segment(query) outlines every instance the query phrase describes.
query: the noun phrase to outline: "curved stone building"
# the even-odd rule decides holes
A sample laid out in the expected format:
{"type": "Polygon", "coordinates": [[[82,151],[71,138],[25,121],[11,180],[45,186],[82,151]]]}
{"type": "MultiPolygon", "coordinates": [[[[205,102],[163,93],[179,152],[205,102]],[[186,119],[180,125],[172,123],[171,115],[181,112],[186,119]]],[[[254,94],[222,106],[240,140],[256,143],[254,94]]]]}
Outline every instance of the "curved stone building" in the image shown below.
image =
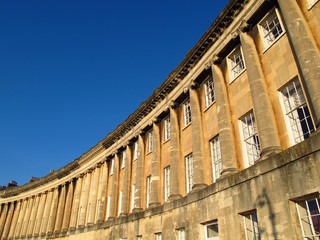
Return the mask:
{"type": "Polygon", "coordinates": [[[320,136],[319,132],[320,116],[320,0],[230,0],[226,7],[184,59],[144,103],[117,128],[84,154],[66,166],[44,177],[19,187],[9,187],[0,191],[0,239],[64,239],[68,240],[137,239],[190,239],[320,239],[320,136]]]}

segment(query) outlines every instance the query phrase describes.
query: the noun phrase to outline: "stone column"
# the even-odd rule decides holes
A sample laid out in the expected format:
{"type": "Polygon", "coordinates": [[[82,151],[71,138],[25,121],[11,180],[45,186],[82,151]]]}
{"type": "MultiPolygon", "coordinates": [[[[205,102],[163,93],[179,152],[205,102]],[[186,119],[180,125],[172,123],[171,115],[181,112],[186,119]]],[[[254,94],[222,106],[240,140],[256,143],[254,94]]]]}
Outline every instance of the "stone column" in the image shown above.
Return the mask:
{"type": "Polygon", "coordinates": [[[61,231],[63,232],[67,232],[68,228],[69,228],[69,224],[71,212],[73,198],[74,188],[74,180],[71,180],[68,184],[68,189],[65,206],[64,214],[63,218],[62,227],[61,231]]]}
{"type": "Polygon", "coordinates": [[[87,221],[87,225],[93,225],[95,220],[96,207],[98,191],[98,187],[100,175],[100,165],[97,165],[93,171],[92,174],[93,175],[92,178],[90,190],[88,211],[87,216],[88,214],[87,221]]]}
{"type": "Polygon", "coordinates": [[[204,146],[203,139],[203,130],[201,112],[201,107],[197,89],[199,87],[195,84],[193,84],[190,89],[190,102],[192,121],[191,125],[192,129],[192,145],[193,167],[193,183],[192,190],[195,190],[203,188],[207,186],[207,184],[205,184],[204,177],[203,144],[204,146]]]}
{"type": "Polygon", "coordinates": [[[88,201],[90,189],[91,177],[91,172],[87,172],[89,173],[86,173],[83,179],[83,183],[81,195],[80,201],[79,216],[78,226],[79,228],[83,228],[86,224],[86,217],[88,201]]]}
{"type": "Polygon", "coordinates": [[[61,230],[62,222],[65,208],[66,196],[66,184],[63,184],[60,189],[60,194],[58,202],[58,206],[57,210],[56,219],[55,223],[54,230],[55,233],[59,233],[61,230]]]}
{"type": "Polygon", "coordinates": [[[173,200],[181,198],[182,196],[180,192],[179,186],[180,172],[179,166],[181,153],[180,152],[180,134],[179,119],[177,111],[177,105],[173,102],[170,107],[170,162],[170,191],[169,200],[173,200]]]}
{"type": "Polygon", "coordinates": [[[108,176],[109,175],[108,168],[107,163],[108,162],[104,161],[101,166],[101,170],[99,186],[98,204],[97,219],[97,223],[103,223],[105,218],[106,205],[107,201],[107,194],[108,176]]]}
{"type": "Polygon", "coordinates": [[[30,218],[32,209],[33,208],[34,196],[33,196],[28,199],[26,212],[23,222],[23,224],[21,232],[21,236],[22,238],[26,237],[28,226],[30,222],[30,218]]]}
{"type": "MultiPolygon", "coordinates": [[[[16,203],[13,202],[9,203],[10,207],[9,205],[9,209],[8,211],[6,220],[2,234],[2,238],[0,238],[4,240],[7,239],[9,232],[10,228],[12,225],[13,214],[14,212],[15,204],[16,203]]],[[[1,228],[1,224],[0,222],[0,226],[1,228]]]]}
{"type": "Polygon", "coordinates": [[[40,200],[39,207],[36,218],[34,230],[33,236],[36,237],[40,236],[39,235],[41,224],[44,212],[46,200],[46,193],[42,193],[41,196],[40,200]]]}
{"type": "Polygon", "coordinates": [[[41,231],[40,235],[42,236],[45,236],[47,232],[48,224],[50,213],[52,201],[53,195],[53,189],[46,193],[47,197],[46,199],[44,212],[41,227],[41,231]]]}
{"type": "Polygon", "coordinates": [[[122,190],[122,202],[121,211],[120,215],[123,216],[128,214],[129,204],[129,191],[130,187],[131,171],[131,149],[129,145],[129,143],[126,147],[126,153],[125,166],[123,179],[122,190]]]}
{"type": "Polygon", "coordinates": [[[0,218],[0,238],[2,235],[2,233],[4,229],[4,227],[6,220],[8,212],[9,207],[8,204],[9,203],[4,203],[6,204],[0,205],[2,206],[0,210],[1,217],[0,218]]]}
{"type": "Polygon", "coordinates": [[[275,117],[269,97],[264,74],[261,65],[259,57],[254,41],[250,35],[244,31],[249,29],[248,25],[244,24],[241,28],[243,32],[240,32],[240,39],[243,51],[243,54],[246,66],[248,79],[253,103],[255,117],[257,125],[260,144],[261,152],[261,159],[265,158],[274,153],[281,151],[281,146],[276,122],[275,117]]]}
{"type": "Polygon", "coordinates": [[[290,44],[296,60],[297,64],[305,90],[307,96],[310,101],[309,103],[317,129],[320,125],[320,86],[319,82],[320,76],[320,53],[314,38],[299,6],[298,5],[297,1],[278,0],[278,1],[286,28],[290,44]]]}
{"type": "Polygon", "coordinates": [[[218,64],[220,64],[220,61],[216,56],[213,61],[211,67],[214,84],[218,121],[219,134],[221,154],[222,164],[222,168],[221,177],[227,176],[237,172],[237,167],[236,152],[234,132],[231,115],[230,109],[230,105],[226,86],[222,71],[218,64]]]}
{"type": "Polygon", "coordinates": [[[109,208],[110,214],[108,219],[114,219],[116,216],[117,197],[119,193],[118,192],[118,180],[119,162],[119,155],[116,153],[113,160],[114,162],[114,169],[111,181],[111,190],[109,194],[110,198],[110,206],[108,206],[109,208]]]}
{"type": "Polygon", "coordinates": [[[39,206],[39,204],[40,196],[38,195],[33,198],[35,198],[30,217],[30,221],[27,231],[27,237],[30,238],[33,234],[34,227],[36,219],[37,213],[39,206]]]}
{"type": "Polygon", "coordinates": [[[160,151],[161,146],[160,133],[160,128],[158,119],[155,119],[153,123],[153,141],[152,158],[152,162],[151,183],[150,206],[151,207],[155,206],[160,205],[159,195],[160,191],[160,161],[161,155],[160,151]]]}
{"type": "Polygon", "coordinates": [[[23,226],[23,221],[25,214],[26,209],[27,199],[23,199],[22,201],[21,199],[21,206],[19,214],[18,221],[15,232],[14,236],[16,237],[14,238],[19,238],[21,234],[22,224],[23,226]]]}
{"type": "Polygon", "coordinates": [[[61,186],[59,186],[54,189],[53,198],[53,199],[50,212],[49,220],[48,225],[47,234],[52,234],[54,230],[55,222],[57,214],[57,211],[59,199],[59,187],[61,186]]]}
{"type": "Polygon", "coordinates": [[[82,186],[83,176],[79,176],[76,180],[76,184],[75,191],[73,199],[72,211],[71,215],[70,224],[70,231],[74,231],[77,225],[78,214],[79,210],[80,200],[82,186]]]}
{"type": "Polygon", "coordinates": [[[12,222],[9,233],[8,238],[9,239],[13,239],[14,237],[15,230],[17,225],[19,215],[21,204],[22,201],[20,199],[16,204],[16,208],[15,208],[13,217],[12,222]]]}
{"type": "Polygon", "coordinates": [[[134,207],[133,212],[141,211],[142,209],[142,195],[143,191],[144,171],[144,154],[145,150],[144,147],[144,143],[142,133],[140,133],[138,139],[138,149],[139,147],[138,155],[136,171],[135,185],[134,202],[134,207]]]}

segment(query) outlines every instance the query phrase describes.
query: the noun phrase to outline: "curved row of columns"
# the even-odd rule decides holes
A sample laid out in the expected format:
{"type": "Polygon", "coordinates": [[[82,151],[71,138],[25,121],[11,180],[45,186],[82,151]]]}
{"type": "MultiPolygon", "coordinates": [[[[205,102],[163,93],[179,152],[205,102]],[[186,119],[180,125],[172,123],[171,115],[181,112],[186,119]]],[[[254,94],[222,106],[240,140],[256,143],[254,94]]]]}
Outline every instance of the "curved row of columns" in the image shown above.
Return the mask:
{"type": "MultiPolygon", "coordinates": [[[[118,215],[125,215],[129,212],[131,184],[135,185],[133,212],[142,210],[144,206],[142,202],[144,189],[144,154],[145,150],[143,134],[138,135],[139,150],[134,180],[132,177],[132,149],[129,145],[125,146],[126,158],[126,164],[123,177],[123,185],[119,186],[120,157],[115,153],[114,162],[115,169],[112,177],[109,177],[109,170],[107,162],[100,163],[94,168],[72,180],[40,194],[16,201],[2,204],[0,206],[0,239],[8,239],[43,236],[53,234],[63,233],[106,221],[108,207],[109,218],[114,218],[118,215]],[[121,207],[116,207],[119,203],[119,191],[122,192],[121,207]]],[[[316,126],[319,127],[320,119],[320,63],[319,50],[316,45],[306,22],[296,1],[278,0],[283,19],[286,25],[289,41],[297,63],[306,93],[309,99],[316,126]]],[[[262,158],[281,150],[281,146],[277,126],[269,97],[264,74],[256,47],[249,30],[248,26],[241,26],[239,32],[248,78],[261,146],[261,154],[262,158]]],[[[236,157],[236,147],[227,88],[218,57],[214,57],[210,65],[214,81],[219,133],[221,144],[222,166],[222,176],[227,176],[236,172],[238,168],[236,157]]],[[[204,145],[200,98],[196,85],[192,85],[189,90],[189,94],[192,114],[192,148],[194,163],[194,189],[206,187],[204,176],[203,145],[204,145]]],[[[179,186],[181,166],[179,110],[177,104],[172,104],[169,111],[171,128],[170,149],[170,201],[182,197],[182,191],[179,186]]],[[[153,122],[153,143],[150,206],[155,206],[161,203],[159,192],[161,191],[160,186],[160,127],[158,121],[153,122]]]]}

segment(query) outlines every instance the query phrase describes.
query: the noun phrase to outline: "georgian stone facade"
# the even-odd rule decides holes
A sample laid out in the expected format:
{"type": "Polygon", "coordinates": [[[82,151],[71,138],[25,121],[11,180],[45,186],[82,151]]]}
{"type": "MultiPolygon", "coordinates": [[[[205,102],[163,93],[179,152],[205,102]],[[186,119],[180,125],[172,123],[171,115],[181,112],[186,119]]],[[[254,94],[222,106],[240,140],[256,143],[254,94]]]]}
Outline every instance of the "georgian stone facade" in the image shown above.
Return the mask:
{"type": "Polygon", "coordinates": [[[320,234],[319,196],[320,188],[320,56],[320,2],[315,0],[231,0],[219,16],[181,63],[144,103],[116,129],[86,153],[59,170],[23,186],[7,188],[0,191],[0,239],[98,239],[305,239],[318,239],[320,234]]]}

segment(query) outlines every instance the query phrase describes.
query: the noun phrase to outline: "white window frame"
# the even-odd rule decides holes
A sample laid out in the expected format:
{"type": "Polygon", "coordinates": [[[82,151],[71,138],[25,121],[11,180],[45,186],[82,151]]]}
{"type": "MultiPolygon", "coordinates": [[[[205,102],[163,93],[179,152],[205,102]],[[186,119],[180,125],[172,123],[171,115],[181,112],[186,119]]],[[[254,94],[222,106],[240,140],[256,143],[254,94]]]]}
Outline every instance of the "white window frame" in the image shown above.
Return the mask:
{"type": "Polygon", "coordinates": [[[318,2],[320,1],[318,0],[308,0],[308,10],[309,10],[318,2]]]}
{"type": "Polygon", "coordinates": [[[207,108],[215,102],[215,94],[213,78],[211,76],[209,79],[204,82],[204,90],[205,98],[206,108],[207,108]]]}
{"type": "Polygon", "coordinates": [[[122,191],[120,191],[119,194],[118,209],[118,216],[120,216],[122,209],[122,191]]]}
{"type": "Polygon", "coordinates": [[[135,204],[134,206],[135,194],[135,186],[136,185],[132,184],[131,189],[131,197],[130,208],[130,212],[132,212],[134,208],[135,204]]]}
{"type": "Polygon", "coordinates": [[[213,138],[210,142],[210,146],[212,163],[212,168],[213,182],[215,182],[221,177],[222,167],[222,161],[220,143],[220,139],[218,134],[217,136],[213,138]]]}
{"type": "Polygon", "coordinates": [[[260,143],[258,134],[254,115],[253,111],[250,111],[239,119],[240,125],[240,134],[242,139],[243,147],[243,153],[245,161],[245,166],[248,167],[254,165],[255,161],[259,159],[261,154],[260,143]]]}
{"type": "Polygon", "coordinates": [[[160,232],[156,233],[155,234],[155,240],[162,240],[162,233],[160,232]]]}
{"type": "Polygon", "coordinates": [[[164,181],[164,201],[167,202],[169,198],[170,194],[170,166],[166,166],[168,167],[164,168],[164,179],[163,177],[164,181]]]}
{"type": "Polygon", "coordinates": [[[138,152],[139,150],[138,141],[135,141],[133,144],[133,161],[137,160],[138,158],[138,152]]]}
{"type": "Polygon", "coordinates": [[[242,51],[242,47],[239,45],[228,55],[227,60],[228,65],[229,69],[230,79],[229,83],[231,83],[246,70],[246,67],[242,51]]]}
{"type": "Polygon", "coordinates": [[[107,200],[107,205],[106,218],[107,220],[110,216],[110,209],[111,197],[109,194],[107,200]]]}
{"type": "Polygon", "coordinates": [[[218,226],[218,222],[217,220],[213,220],[213,221],[208,222],[204,224],[204,228],[205,238],[203,239],[208,240],[219,240],[219,236],[218,226]],[[218,235],[218,236],[210,236],[208,235],[212,232],[210,230],[212,226],[216,226],[217,228],[216,234],[218,235]]]}
{"type": "Polygon", "coordinates": [[[151,189],[151,176],[148,176],[146,179],[146,208],[148,208],[150,203],[151,189]]]}
{"type": "Polygon", "coordinates": [[[243,214],[243,220],[245,235],[246,240],[259,240],[261,239],[261,235],[258,221],[257,212],[255,211],[253,211],[249,213],[243,214]]]}
{"type": "Polygon", "coordinates": [[[264,43],[265,50],[266,50],[274,44],[281,36],[285,34],[285,30],[279,13],[278,9],[274,8],[259,22],[258,26],[259,32],[264,43]]]}
{"type": "Polygon", "coordinates": [[[148,143],[147,148],[147,153],[151,153],[153,149],[153,132],[151,129],[147,134],[147,139],[148,143]]]}
{"type": "Polygon", "coordinates": [[[164,119],[164,142],[169,140],[171,136],[170,137],[171,133],[170,135],[171,131],[170,133],[171,129],[170,120],[170,116],[168,116],[168,117],[164,119]]]}
{"type": "Polygon", "coordinates": [[[188,193],[192,190],[193,182],[193,175],[194,171],[193,166],[193,158],[192,153],[185,157],[186,174],[186,192],[188,193]]]}
{"type": "Polygon", "coordinates": [[[297,212],[298,212],[301,229],[302,231],[303,239],[319,239],[320,237],[320,198],[319,197],[317,198],[313,198],[306,200],[297,202],[296,204],[297,212]],[[315,229],[315,220],[319,225],[319,226],[317,226],[319,229],[315,229]]]}
{"type": "Polygon", "coordinates": [[[138,240],[142,240],[142,236],[140,235],[135,237],[137,238],[136,239],[138,240]]]}
{"type": "Polygon", "coordinates": [[[110,168],[110,173],[109,174],[110,176],[114,174],[114,169],[115,171],[114,167],[115,169],[115,165],[114,161],[115,163],[115,159],[114,156],[111,160],[110,165],[111,163],[110,168]]]}
{"type": "Polygon", "coordinates": [[[185,127],[191,124],[192,120],[192,115],[191,110],[190,99],[187,99],[183,104],[184,121],[184,125],[185,127]]]}
{"type": "Polygon", "coordinates": [[[127,159],[126,155],[126,151],[125,150],[121,152],[123,153],[120,155],[122,155],[121,164],[121,169],[124,169],[126,165],[126,159],[127,159]]]}
{"type": "Polygon", "coordinates": [[[285,86],[280,89],[280,98],[282,99],[281,104],[283,112],[285,116],[285,119],[288,131],[289,138],[292,145],[300,142],[310,137],[311,134],[315,129],[310,111],[306,102],[302,87],[297,77],[295,77],[292,81],[288,82],[285,86]]]}
{"type": "Polygon", "coordinates": [[[177,236],[178,240],[185,240],[186,238],[186,232],[185,228],[180,228],[176,230],[177,232],[177,236]]]}

